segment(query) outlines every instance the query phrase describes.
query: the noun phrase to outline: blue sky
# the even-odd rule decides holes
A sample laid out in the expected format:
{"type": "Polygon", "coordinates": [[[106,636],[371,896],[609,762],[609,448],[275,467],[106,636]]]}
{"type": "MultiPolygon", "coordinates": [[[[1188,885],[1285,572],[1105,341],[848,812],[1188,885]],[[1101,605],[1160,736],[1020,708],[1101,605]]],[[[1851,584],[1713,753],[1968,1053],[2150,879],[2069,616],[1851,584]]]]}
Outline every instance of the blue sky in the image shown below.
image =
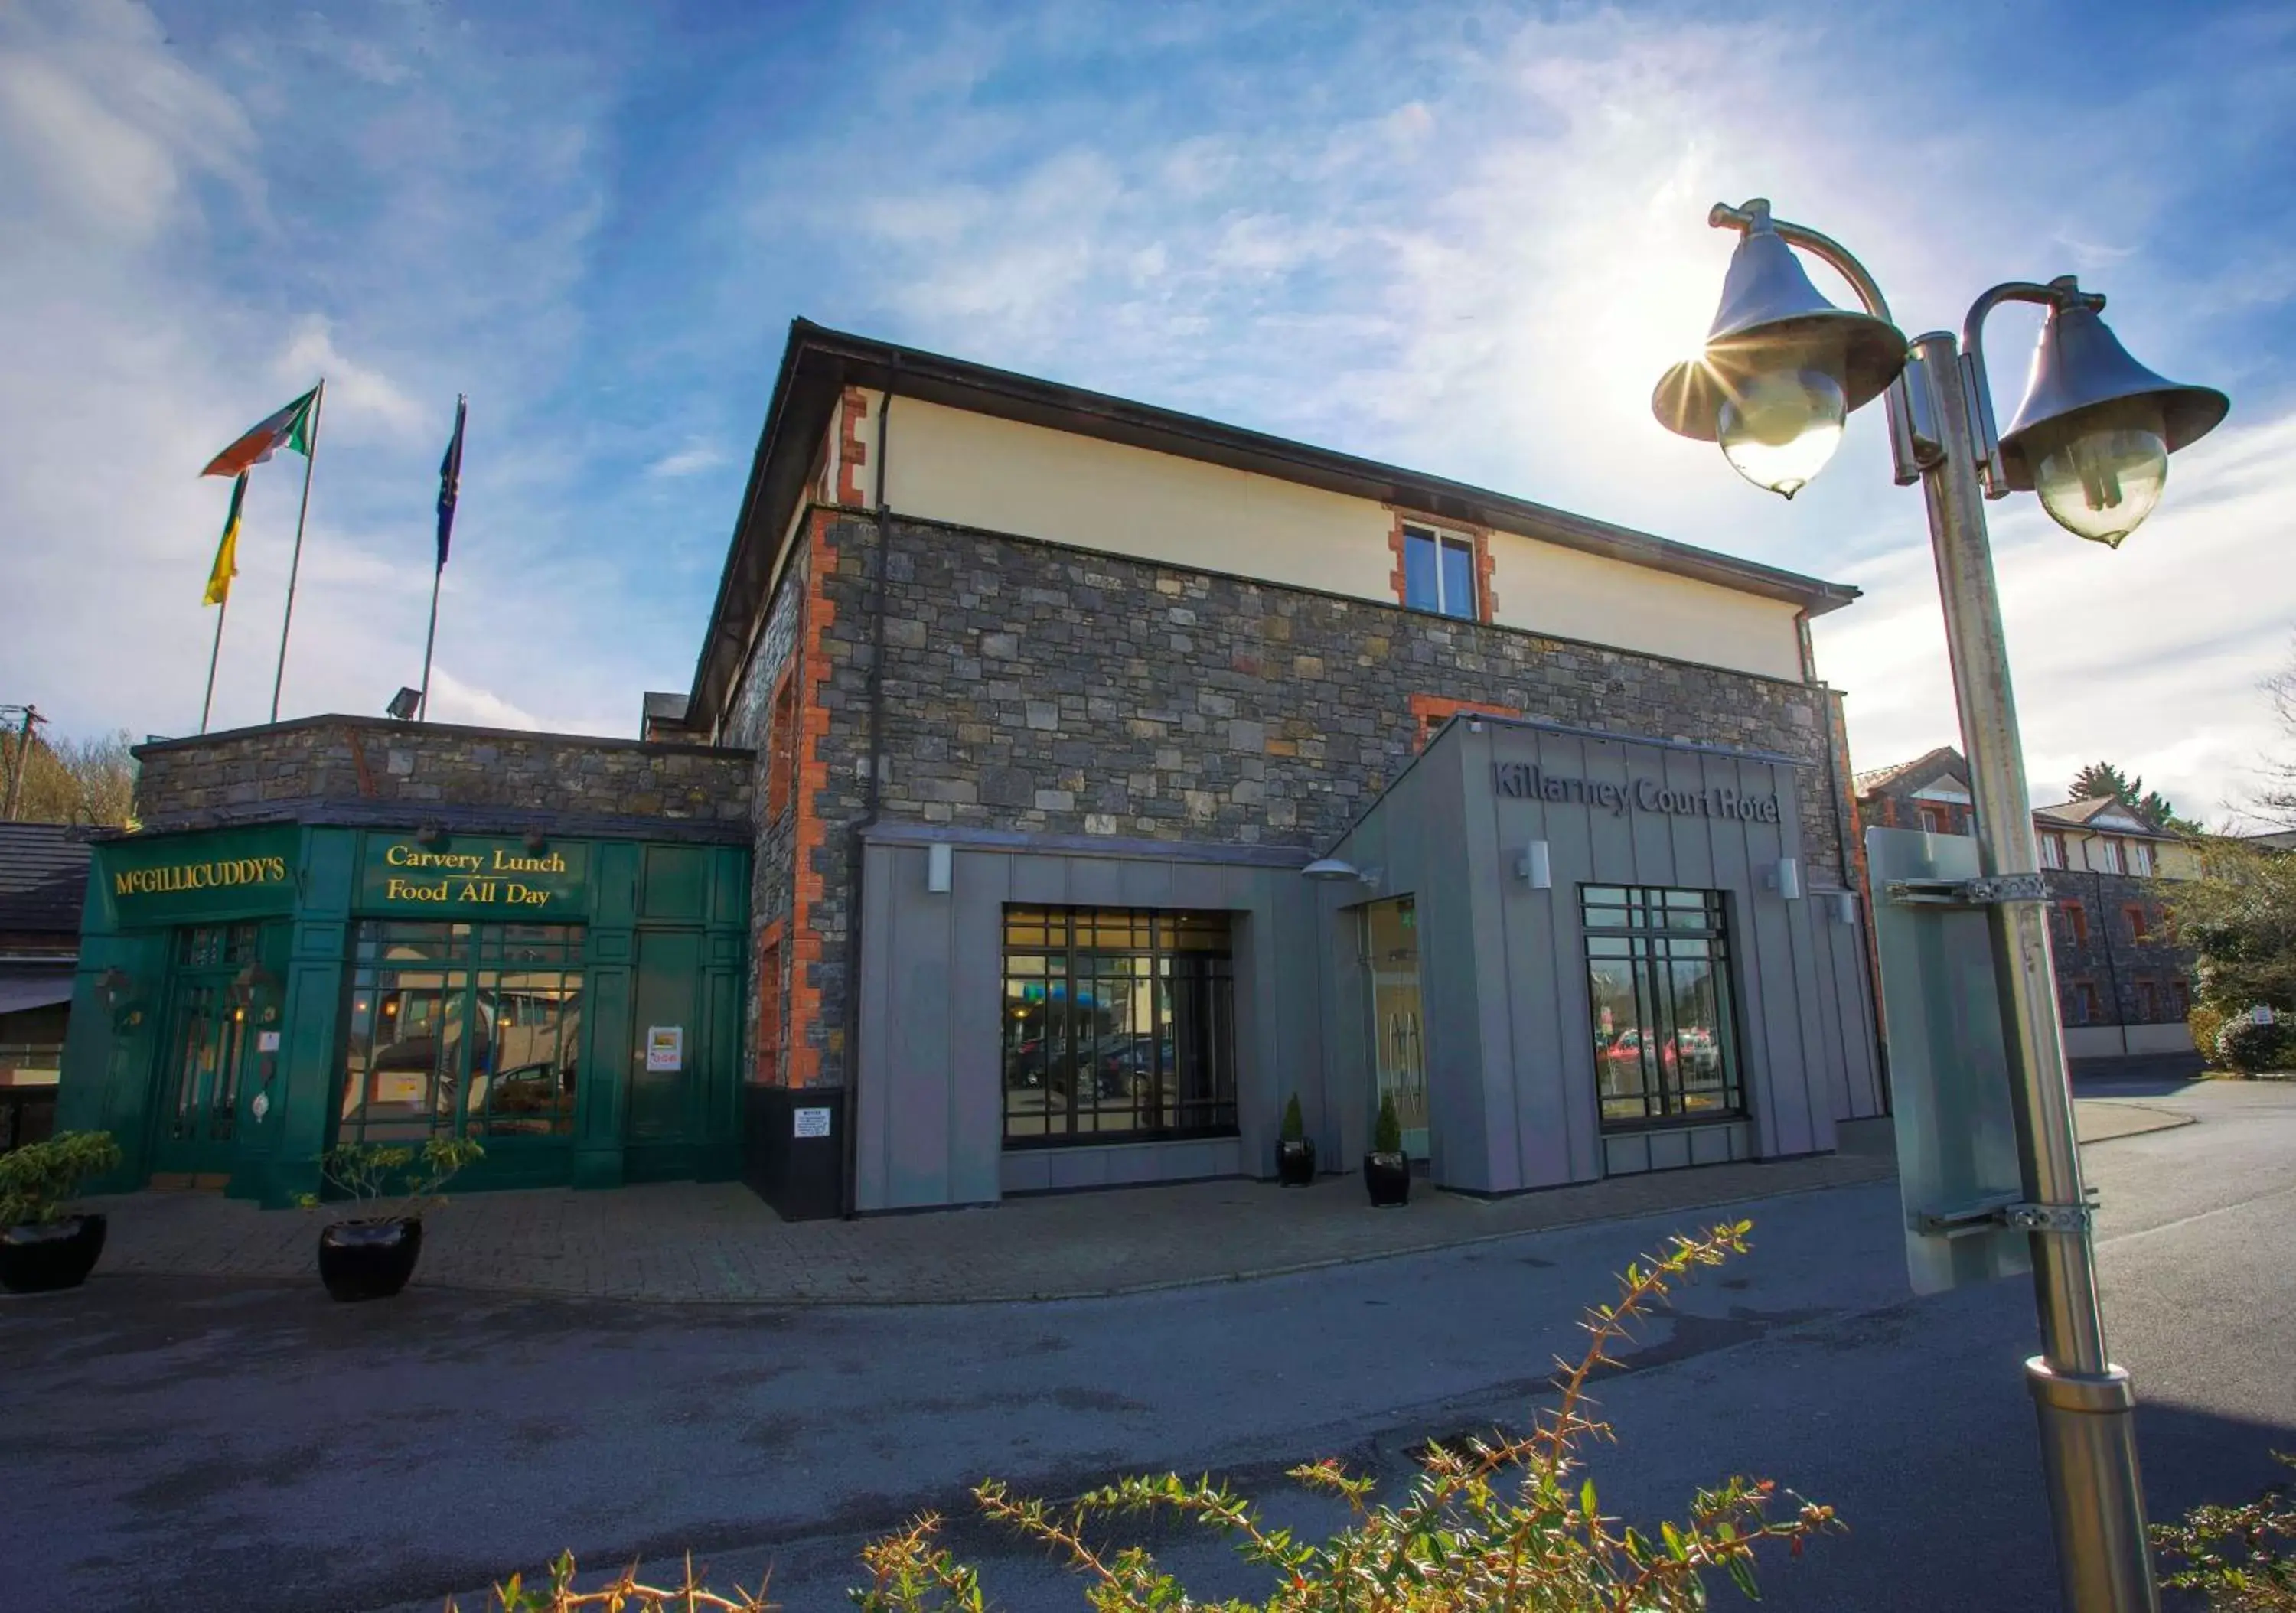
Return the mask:
{"type": "MultiPolygon", "coordinates": [[[[2175,463],[2163,511],[2117,555],[2057,533],[2028,498],[1992,507],[2036,795],[2107,754],[2209,815],[2242,796],[2275,732],[2257,681],[2289,656],[2296,603],[2284,509],[2295,497],[2296,18],[2283,7],[2091,4],[1637,5],[634,4],[243,6],[17,0],[0,24],[0,422],[15,450],[0,489],[0,700],[34,700],[64,732],[192,729],[214,618],[196,603],[228,489],[194,473],[224,442],[324,373],[331,383],[284,710],[372,710],[420,671],[436,469],[457,391],[472,398],[463,504],[441,614],[434,716],[629,733],[642,689],[685,687],[789,318],[831,323],[1413,465],[1866,588],[1868,599],[1819,626],[1822,670],[1848,692],[1858,766],[1898,760],[1951,737],[1950,694],[1917,495],[1889,486],[1879,412],[1857,417],[1837,463],[1790,506],[1740,483],[1712,449],[1667,438],[1646,413],[1655,374],[1703,334],[1732,240],[1703,226],[1709,203],[1759,194],[1860,252],[1909,332],[1951,325],[1992,282],[2079,273],[2137,357],[2234,395],[2232,422],[2175,463]]],[[[217,700],[219,725],[265,715],[300,462],[258,471],[217,700]]],[[[2012,308],[1991,327],[2001,412],[2013,410],[2035,323],[2012,308]]]]}

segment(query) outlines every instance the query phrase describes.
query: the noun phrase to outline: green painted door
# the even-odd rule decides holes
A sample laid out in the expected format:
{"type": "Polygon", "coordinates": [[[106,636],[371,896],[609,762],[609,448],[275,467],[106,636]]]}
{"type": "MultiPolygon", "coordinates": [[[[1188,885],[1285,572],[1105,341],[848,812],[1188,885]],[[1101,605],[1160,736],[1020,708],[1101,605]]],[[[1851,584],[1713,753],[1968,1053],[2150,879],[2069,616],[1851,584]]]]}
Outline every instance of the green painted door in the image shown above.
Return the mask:
{"type": "Polygon", "coordinates": [[[258,928],[252,923],[188,927],[176,931],[163,1040],[160,1047],[155,1127],[150,1170],[154,1175],[187,1176],[218,1187],[230,1171],[246,1077],[255,1062],[256,1036],[244,1006],[233,1001],[234,978],[255,959],[258,928]]]}
{"type": "Polygon", "coordinates": [[[666,1143],[700,1140],[696,1095],[701,1086],[700,1003],[702,935],[688,930],[642,930],[637,933],[628,1135],[633,1143],[666,1143]]]}

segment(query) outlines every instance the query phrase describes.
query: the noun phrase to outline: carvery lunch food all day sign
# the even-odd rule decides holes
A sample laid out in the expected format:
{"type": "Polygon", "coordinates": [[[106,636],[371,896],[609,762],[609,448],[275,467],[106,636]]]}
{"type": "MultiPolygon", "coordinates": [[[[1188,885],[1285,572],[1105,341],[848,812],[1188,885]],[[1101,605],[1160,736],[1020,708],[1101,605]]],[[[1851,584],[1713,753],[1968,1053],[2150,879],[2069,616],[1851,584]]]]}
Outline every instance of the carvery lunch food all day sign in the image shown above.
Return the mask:
{"type": "Polygon", "coordinates": [[[455,836],[426,844],[411,834],[369,835],[362,866],[360,907],[401,914],[443,914],[478,912],[523,916],[539,921],[570,921],[579,917],[586,903],[587,846],[554,844],[531,849],[521,839],[455,836]]]}

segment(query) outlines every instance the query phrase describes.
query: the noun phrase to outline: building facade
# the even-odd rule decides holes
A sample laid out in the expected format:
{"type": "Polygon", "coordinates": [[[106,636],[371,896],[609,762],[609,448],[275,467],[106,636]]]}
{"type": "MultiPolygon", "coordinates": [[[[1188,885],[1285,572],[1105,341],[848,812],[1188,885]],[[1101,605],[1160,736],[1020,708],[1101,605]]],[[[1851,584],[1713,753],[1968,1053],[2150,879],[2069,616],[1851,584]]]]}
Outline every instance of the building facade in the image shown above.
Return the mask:
{"type": "Polygon", "coordinates": [[[1806,625],[1856,591],[1418,473],[798,323],[791,331],[690,690],[646,693],[636,741],[323,717],[143,748],[138,831],[96,844],[62,1119],[122,1134],[124,1181],[207,1183],[275,1204],[316,1185],[319,1155],[338,1142],[479,1135],[490,1151],[470,1186],[731,1175],[834,1131],[842,1207],[858,1214],[996,1201],[1009,1194],[1272,1172],[1279,1118],[1295,1094],[1327,1168],[1352,1169],[1385,1100],[1434,1183],[1478,1194],[1833,1149],[1842,1128],[1883,1113],[1839,696],[1816,675],[1806,625]]]}
{"type": "Polygon", "coordinates": [[[1381,1094],[1398,1095],[1411,1144],[1440,1184],[1498,1193],[1644,1168],[1831,1148],[1836,1124],[1881,1112],[1868,994],[1857,956],[1863,914],[1844,877],[1850,821],[1838,697],[1815,675],[1805,624],[1855,593],[1419,474],[801,324],[793,330],[693,688],[679,717],[689,733],[758,754],[750,1073],[754,1082],[849,1089],[851,1203],[861,1212],[992,1200],[1013,1192],[1270,1171],[1276,1122],[1295,1093],[1327,1163],[1361,1152],[1381,1094]],[[1576,748],[1567,802],[1508,793],[1518,749],[1576,748]],[[1319,855],[1377,842],[1379,877],[1333,885],[1301,877],[1319,855]],[[1710,927],[1673,952],[1639,928],[1679,899],[1710,927]],[[1772,815],[1733,819],[1712,791],[1759,793],[1772,815]],[[1765,789],[1676,776],[1707,766],[1761,772],[1765,789]],[[1549,885],[1505,873],[1538,840],[1549,885]],[[1468,790],[1480,838],[1460,838],[1468,790]]]}
{"type": "Polygon", "coordinates": [[[0,1151],[48,1136],[53,1124],[70,1009],[80,917],[91,856],[81,830],[58,823],[0,823],[0,1151]]]}
{"type": "Polygon", "coordinates": [[[440,1134],[478,1138],[488,1151],[466,1185],[611,1184],[658,1178],[738,1175],[752,757],[682,743],[641,743],[330,716],[139,747],[138,830],[94,841],[58,1122],[62,1127],[113,1131],[125,1158],[115,1186],[209,1186],[277,1207],[321,1189],[320,1155],[339,1143],[416,1144],[440,1134]]]}
{"type": "MultiPolygon", "coordinates": [[[[2194,991],[2194,954],[2172,944],[2166,930],[2175,882],[2199,873],[2197,854],[2183,837],[2155,828],[2120,801],[2106,798],[2036,806],[2033,822],[2052,911],[2051,946],[2066,1053],[2079,1069],[2127,1068],[2130,1060],[2199,1068],[2187,1019],[2194,991]]],[[[1920,828],[1936,833],[1972,834],[1973,815],[1965,763],[1956,749],[1939,748],[1908,764],[1856,775],[1860,820],[1867,827],[1920,828]]]]}

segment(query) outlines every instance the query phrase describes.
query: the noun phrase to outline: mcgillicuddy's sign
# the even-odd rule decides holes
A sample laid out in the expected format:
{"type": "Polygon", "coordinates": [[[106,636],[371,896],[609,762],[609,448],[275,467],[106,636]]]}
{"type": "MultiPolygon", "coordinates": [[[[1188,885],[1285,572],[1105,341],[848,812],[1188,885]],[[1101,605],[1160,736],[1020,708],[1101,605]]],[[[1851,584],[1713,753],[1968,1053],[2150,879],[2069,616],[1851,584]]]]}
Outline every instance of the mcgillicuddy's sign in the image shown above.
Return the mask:
{"type": "Polygon", "coordinates": [[[1587,806],[1623,816],[1630,810],[1771,823],[1782,823],[1782,808],[1776,793],[1759,794],[1719,785],[1693,790],[1673,788],[1648,777],[1619,782],[1557,776],[1531,763],[1499,762],[1493,764],[1494,787],[1501,797],[1587,806]]]}

